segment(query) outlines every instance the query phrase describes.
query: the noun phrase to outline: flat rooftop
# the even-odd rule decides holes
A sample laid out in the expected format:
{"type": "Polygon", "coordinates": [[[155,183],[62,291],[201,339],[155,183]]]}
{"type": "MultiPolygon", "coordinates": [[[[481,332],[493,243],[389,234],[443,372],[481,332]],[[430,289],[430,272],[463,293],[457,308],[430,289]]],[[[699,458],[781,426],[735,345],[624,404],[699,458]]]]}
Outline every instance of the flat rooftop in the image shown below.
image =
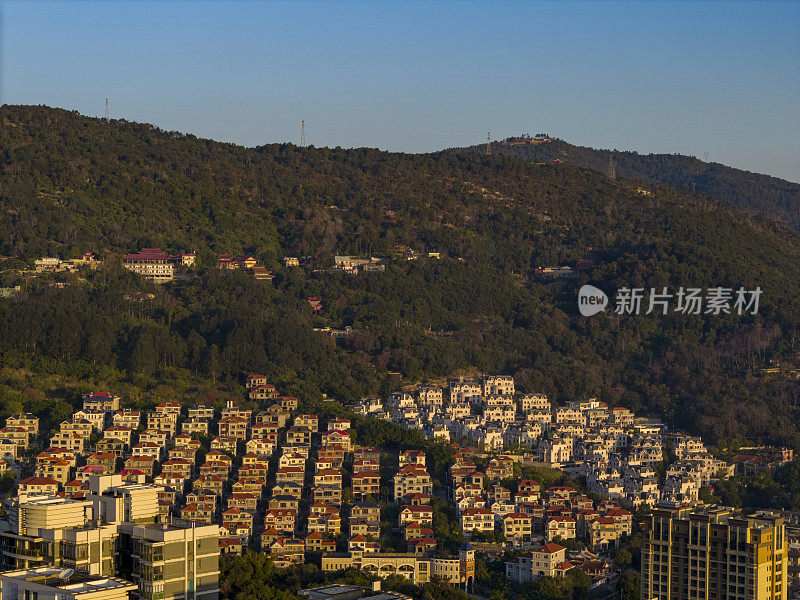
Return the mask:
{"type": "Polygon", "coordinates": [[[311,600],[321,600],[341,595],[360,594],[362,595],[366,593],[365,587],[339,584],[335,584],[314,588],[297,591],[297,596],[307,597],[311,600]]]}
{"type": "Polygon", "coordinates": [[[57,496],[43,496],[38,495],[34,496],[19,496],[19,503],[32,504],[43,506],[44,505],[71,505],[86,504],[90,501],[82,500],[78,500],[70,498],[64,498],[57,496]]]}
{"type": "Polygon", "coordinates": [[[93,575],[80,571],[51,567],[40,567],[29,569],[0,572],[0,579],[13,579],[59,589],[67,592],[73,596],[86,593],[110,589],[135,589],[136,585],[128,581],[111,577],[93,575]]]}

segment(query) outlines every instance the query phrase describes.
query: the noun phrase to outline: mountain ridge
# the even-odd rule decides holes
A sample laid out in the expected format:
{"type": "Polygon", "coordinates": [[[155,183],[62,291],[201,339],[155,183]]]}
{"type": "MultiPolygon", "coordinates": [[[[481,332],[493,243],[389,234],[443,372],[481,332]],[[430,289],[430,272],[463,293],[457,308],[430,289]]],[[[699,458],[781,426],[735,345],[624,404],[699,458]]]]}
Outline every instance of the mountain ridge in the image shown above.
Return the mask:
{"type": "MultiPolygon", "coordinates": [[[[489,146],[490,152],[514,156],[535,162],[561,162],[607,174],[610,157],[614,159],[617,177],[647,183],[665,183],[678,188],[704,193],[719,198],[753,214],[763,214],[800,232],[800,184],[769,175],[744,170],[718,163],[709,163],[692,156],[679,154],[640,153],[633,151],[622,151],[574,145],[558,138],[538,134],[534,137],[521,136],[493,142],[489,146]]],[[[485,152],[486,144],[449,149],[459,151],[485,152]]]]}

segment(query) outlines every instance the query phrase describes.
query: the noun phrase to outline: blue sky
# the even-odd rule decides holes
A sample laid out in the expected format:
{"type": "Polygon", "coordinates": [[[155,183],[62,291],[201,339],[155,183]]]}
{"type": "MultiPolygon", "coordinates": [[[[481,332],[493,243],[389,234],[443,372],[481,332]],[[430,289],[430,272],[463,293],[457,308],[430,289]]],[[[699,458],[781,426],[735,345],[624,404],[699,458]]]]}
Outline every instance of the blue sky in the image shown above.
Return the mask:
{"type": "Polygon", "coordinates": [[[12,2],[0,0],[0,103],[47,104],[101,117],[108,96],[112,116],[250,146],[275,141],[299,142],[300,120],[305,119],[308,142],[322,146],[366,146],[398,151],[421,152],[484,141],[488,130],[495,140],[522,133],[545,132],[577,144],[625,150],[690,154],[731,165],[800,182],[800,3],[646,2],[306,2],[12,2]]]}

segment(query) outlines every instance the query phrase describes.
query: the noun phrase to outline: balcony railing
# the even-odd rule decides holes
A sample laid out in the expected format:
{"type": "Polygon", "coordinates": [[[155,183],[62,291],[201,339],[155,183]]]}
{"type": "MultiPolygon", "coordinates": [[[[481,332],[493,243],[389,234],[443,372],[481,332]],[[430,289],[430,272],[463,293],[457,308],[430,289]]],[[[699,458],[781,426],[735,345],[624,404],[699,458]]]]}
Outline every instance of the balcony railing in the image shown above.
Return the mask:
{"type": "Polygon", "coordinates": [[[33,549],[17,548],[8,548],[3,550],[6,553],[17,557],[30,558],[35,558],[42,559],[42,554],[40,550],[33,549]]]}

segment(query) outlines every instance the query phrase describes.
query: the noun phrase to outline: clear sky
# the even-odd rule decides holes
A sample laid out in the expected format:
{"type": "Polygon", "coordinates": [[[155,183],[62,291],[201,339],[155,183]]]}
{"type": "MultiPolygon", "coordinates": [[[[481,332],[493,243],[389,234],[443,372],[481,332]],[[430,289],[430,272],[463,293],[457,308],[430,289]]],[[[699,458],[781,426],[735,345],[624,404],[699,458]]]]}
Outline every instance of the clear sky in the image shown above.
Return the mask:
{"type": "Polygon", "coordinates": [[[615,149],[690,154],[746,169],[800,181],[800,2],[620,2],[261,2],[0,2],[0,103],[47,104],[102,117],[107,96],[112,117],[153,123],[163,128],[251,146],[276,141],[299,142],[301,119],[305,119],[308,142],[321,146],[367,146],[399,151],[420,152],[484,142],[489,130],[494,140],[525,133],[545,132],[576,144],[615,149]]]}

